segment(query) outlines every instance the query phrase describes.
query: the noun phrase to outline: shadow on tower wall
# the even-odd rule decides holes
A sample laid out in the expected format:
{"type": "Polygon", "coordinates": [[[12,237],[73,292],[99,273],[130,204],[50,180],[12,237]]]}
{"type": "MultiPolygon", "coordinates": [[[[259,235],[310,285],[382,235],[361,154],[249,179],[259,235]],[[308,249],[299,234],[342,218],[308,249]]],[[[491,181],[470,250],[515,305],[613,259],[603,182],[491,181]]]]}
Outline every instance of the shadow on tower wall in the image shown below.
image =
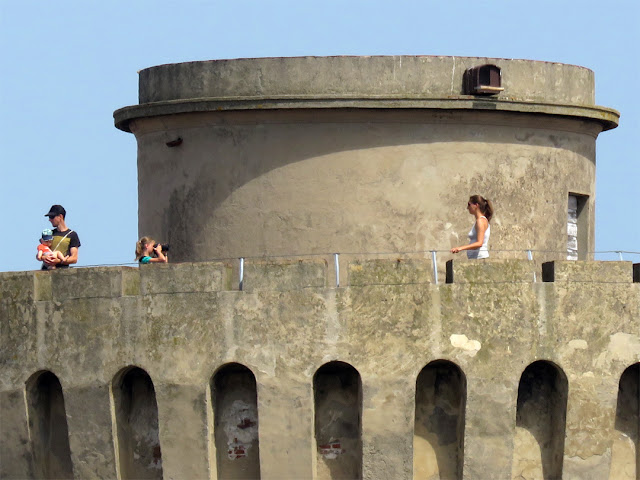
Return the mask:
{"type": "Polygon", "coordinates": [[[237,363],[231,363],[220,368],[213,377],[210,385],[213,409],[217,479],[250,479],[254,480],[260,478],[260,464],[259,431],[256,380],[254,374],[246,367],[237,363]]]}
{"type": "Polygon", "coordinates": [[[463,466],[466,393],[466,379],[459,367],[451,362],[442,360],[429,363],[420,373],[416,382],[415,415],[413,450],[414,479],[436,479],[458,480],[462,479],[463,466]]]}
{"type": "Polygon", "coordinates": [[[615,426],[616,435],[613,442],[611,465],[610,480],[635,480],[640,479],[640,363],[636,363],[625,370],[620,378],[617,402],[615,426]]]}
{"type": "Polygon", "coordinates": [[[61,384],[56,375],[49,371],[40,371],[31,376],[26,385],[26,393],[30,434],[33,458],[32,473],[34,478],[53,479],[67,479],[74,478],[70,450],[65,406],[61,384]]]}
{"type": "Polygon", "coordinates": [[[515,439],[514,443],[513,478],[554,480],[562,478],[568,385],[566,376],[558,366],[546,361],[536,361],[525,369],[521,377],[518,390],[515,439]]]}
{"type": "Polygon", "coordinates": [[[362,440],[361,436],[362,400],[362,389],[360,376],[356,369],[346,363],[335,361],[324,365],[317,370],[314,376],[315,422],[315,435],[317,451],[317,479],[349,479],[358,480],[362,478],[362,440]]]}
{"type": "Polygon", "coordinates": [[[159,480],[163,479],[162,458],[159,436],[158,413],[155,391],[151,378],[143,369],[136,367],[128,367],[115,376],[112,387],[112,397],[114,405],[116,429],[117,455],[119,461],[120,479],[159,480]]]}

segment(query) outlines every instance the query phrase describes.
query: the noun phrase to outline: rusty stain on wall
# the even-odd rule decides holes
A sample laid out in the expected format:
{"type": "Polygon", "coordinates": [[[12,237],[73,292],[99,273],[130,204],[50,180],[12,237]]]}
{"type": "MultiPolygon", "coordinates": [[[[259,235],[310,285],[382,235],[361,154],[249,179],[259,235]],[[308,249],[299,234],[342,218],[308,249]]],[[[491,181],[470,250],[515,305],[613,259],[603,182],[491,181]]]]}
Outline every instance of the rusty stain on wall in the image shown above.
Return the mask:
{"type": "Polygon", "coordinates": [[[245,457],[252,444],[258,440],[258,428],[257,411],[256,406],[245,402],[241,400],[236,400],[231,404],[230,408],[223,413],[222,423],[225,434],[227,437],[228,450],[227,451],[229,459],[233,460],[245,457]]]}
{"type": "Polygon", "coordinates": [[[319,452],[324,458],[329,459],[335,459],[339,455],[344,454],[345,450],[341,448],[341,444],[340,439],[331,439],[329,443],[320,445],[318,446],[319,452]]]}

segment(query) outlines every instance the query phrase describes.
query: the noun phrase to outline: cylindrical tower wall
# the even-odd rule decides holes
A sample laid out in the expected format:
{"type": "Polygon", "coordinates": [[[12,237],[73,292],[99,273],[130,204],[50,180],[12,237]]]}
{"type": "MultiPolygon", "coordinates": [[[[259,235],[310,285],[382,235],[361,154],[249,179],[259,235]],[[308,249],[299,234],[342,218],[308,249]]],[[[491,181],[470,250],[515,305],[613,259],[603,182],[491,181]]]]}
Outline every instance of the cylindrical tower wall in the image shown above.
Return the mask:
{"type": "Polygon", "coordinates": [[[594,248],[595,139],[602,130],[615,127],[618,113],[593,105],[593,74],[579,67],[537,62],[476,59],[462,59],[462,67],[488,63],[501,65],[505,91],[492,98],[464,95],[457,87],[453,95],[446,95],[452,81],[463,74],[448,69],[457,62],[446,57],[407,57],[403,67],[391,61],[404,84],[396,82],[386,57],[351,58],[338,57],[330,59],[269,59],[203,62],[155,67],[141,72],[141,101],[153,102],[116,111],[117,126],[135,133],[138,142],[139,232],[171,243],[173,260],[192,261],[241,256],[298,255],[335,252],[364,253],[445,250],[467,242],[466,234],[474,220],[465,212],[468,196],[479,193],[493,200],[496,209],[490,244],[497,256],[514,256],[505,251],[544,250],[562,255],[567,247],[567,206],[570,193],[581,198],[579,234],[581,256],[594,248]],[[313,74],[314,64],[319,74],[332,79],[320,83],[313,74]],[[420,74],[429,88],[419,88],[420,74]],[[234,78],[239,96],[232,98],[234,78]],[[343,78],[342,91],[334,78],[343,78]],[[546,101],[543,94],[553,81],[546,101]],[[330,63],[332,72],[322,70],[330,63]],[[385,81],[389,94],[384,99],[385,81]],[[532,80],[525,89],[528,74],[532,80]]]}

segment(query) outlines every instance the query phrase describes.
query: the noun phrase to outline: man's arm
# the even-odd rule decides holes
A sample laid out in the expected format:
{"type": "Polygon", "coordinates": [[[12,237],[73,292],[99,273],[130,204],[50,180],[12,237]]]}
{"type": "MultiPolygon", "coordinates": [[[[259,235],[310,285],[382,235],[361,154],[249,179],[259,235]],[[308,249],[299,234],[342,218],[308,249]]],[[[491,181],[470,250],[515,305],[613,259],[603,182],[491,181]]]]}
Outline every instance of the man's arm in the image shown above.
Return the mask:
{"type": "Polygon", "coordinates": [[[58,262],[63,265],[69,265],[77,263],[78,259],[78,251],[79,251],[78,247],[71,247],[69,250],[69,255],[66,257],[64,261],[62,261],[58,262]]]}
{"type": "Polygon", "coordinates": [[[54,255],[42,255],[40,259],[42,261],[48,266],[53,266],[57,265],[61,263],[59,259],[54,255]]]}

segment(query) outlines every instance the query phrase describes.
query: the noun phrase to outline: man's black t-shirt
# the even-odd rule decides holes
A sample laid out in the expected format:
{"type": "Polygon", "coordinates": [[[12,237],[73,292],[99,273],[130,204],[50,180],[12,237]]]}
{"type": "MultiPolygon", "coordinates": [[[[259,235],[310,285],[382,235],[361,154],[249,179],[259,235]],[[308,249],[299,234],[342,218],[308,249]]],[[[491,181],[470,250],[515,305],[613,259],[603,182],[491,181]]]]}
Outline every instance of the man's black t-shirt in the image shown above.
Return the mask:
{"type": "MultiPolygon", "coordinates": [[[[51,247],[51,251],[59,251],[65,256],[69,255],[70,248],[75,247],[77,248],[81,246],[79,238],[76,232],[70,229],[63,231],[59,231],[57,228],[53,230],[53,239],[51,247]]],[[[57,264],[55,268],[68,268],[69,265],[61,265],[57,264]]]]}

